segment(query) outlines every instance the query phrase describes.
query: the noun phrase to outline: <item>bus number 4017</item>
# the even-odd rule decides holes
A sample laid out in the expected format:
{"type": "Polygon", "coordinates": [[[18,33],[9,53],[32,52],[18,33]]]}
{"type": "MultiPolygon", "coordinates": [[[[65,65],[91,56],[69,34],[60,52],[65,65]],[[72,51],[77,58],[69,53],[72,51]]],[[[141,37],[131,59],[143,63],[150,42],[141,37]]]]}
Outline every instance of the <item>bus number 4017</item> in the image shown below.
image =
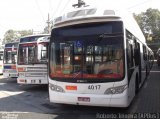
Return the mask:
{"type": "Polygon", "coordinates": [[[88,88],[90,90],[99,90],[101,86],[102,85],[89,85],[88,88]]]}

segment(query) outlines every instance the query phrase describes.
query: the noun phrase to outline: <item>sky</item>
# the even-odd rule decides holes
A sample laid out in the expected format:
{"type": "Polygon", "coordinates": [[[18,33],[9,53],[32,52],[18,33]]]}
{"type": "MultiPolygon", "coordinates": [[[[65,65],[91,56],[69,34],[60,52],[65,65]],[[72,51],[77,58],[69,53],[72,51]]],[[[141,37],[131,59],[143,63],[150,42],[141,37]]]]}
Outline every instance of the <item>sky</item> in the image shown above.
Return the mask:
{"type": "MultiPolygon", "coordinates": [[[[10,29],[17,30],[32,30],[35,32],[43,31],[44,27],[47,25],[46,22],[48,18],[48,14],[50,15],[50,19],[52,20],[57,16],[59,16],[65,12],[71,9],[73,4],[77,3],[78,0],[0,0],[0,39],[3,39],[4,37],[5,32],[10,29]]],[[[160,0],[84,0],[88,5],[93,6],[97,6],[106,7],[106,5],[121,7],[129,11],[129,12],[138,14],[139,13],[144,12],[149,8],[155,8],[160,10],[159,1],[160,0]]]]}

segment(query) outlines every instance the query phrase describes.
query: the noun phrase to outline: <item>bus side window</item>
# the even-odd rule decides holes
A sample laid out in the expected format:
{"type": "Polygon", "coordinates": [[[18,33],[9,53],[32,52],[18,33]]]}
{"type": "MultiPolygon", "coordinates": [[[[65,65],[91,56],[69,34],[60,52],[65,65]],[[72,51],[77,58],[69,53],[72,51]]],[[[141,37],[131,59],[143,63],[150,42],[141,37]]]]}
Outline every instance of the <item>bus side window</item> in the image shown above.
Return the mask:
{"type": "Polygon", "coordinates": [[[130,44],[128,44],[128,50],[127,54],[128,58],[128,64],[129,68],[132,68],[134,65],[133,50],[133,46],[130,44]]]}
{"type": "Polygon", "coordinates": [[[134,55],[133,52],[134,54],[133,50],[135,42],[134,37],[128,30],[126,30],[127,44],[127,61],[128,67],[129,69],[133,67],[134,65],[134,55]]]}
{"type": "Polygon", "coordinates": [[[3,60],[3,55],[0,54],[0,60],[3,60]]]}
{"type": "Polygon", "coordinates": [[[147,58],[147,53],[146,48],[143,44],[143,58],[146,62],[147,58]]]}

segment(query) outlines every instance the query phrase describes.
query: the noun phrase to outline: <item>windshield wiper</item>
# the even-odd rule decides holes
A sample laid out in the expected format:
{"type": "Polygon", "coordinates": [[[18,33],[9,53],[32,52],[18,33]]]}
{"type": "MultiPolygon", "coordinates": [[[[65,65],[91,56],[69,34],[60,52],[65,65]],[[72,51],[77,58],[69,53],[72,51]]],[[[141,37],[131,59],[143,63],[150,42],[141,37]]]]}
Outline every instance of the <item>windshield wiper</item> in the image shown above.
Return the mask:
{"type": "Polygon", "coordinates": [[[76,78],[80,73],[81,75],[81,71],[80,71],[76,73],[73,74],[75,74],[73,78],[76,78]]]}

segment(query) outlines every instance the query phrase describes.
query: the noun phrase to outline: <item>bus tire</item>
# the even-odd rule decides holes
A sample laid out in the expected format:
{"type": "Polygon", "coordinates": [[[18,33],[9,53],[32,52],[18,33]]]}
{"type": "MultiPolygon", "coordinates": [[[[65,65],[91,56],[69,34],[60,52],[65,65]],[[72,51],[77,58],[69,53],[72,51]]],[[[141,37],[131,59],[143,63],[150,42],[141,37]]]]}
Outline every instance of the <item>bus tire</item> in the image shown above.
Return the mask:
{"type": "Polygon", "coordinates": [[[138,74],[136,75],[135,86],[135,93],[136,95],[139,91],[139,83],[138,74]]]}

